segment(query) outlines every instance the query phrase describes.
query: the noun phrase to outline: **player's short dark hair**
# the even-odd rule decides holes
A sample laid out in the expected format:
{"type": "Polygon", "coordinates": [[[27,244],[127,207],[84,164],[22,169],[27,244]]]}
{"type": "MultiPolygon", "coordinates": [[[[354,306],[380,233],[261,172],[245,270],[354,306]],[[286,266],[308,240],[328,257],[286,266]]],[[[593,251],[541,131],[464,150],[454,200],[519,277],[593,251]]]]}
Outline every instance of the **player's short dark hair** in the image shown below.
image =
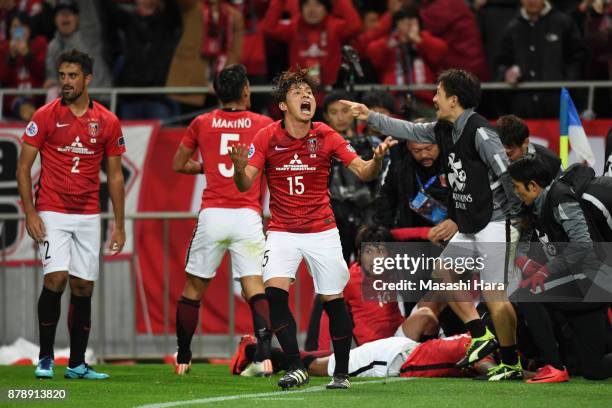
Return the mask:
{"type": "Polygon", "coordinates": [[[437,81],[443,88],[447,96],[457,96],[460,105],[465,109],[473,108],[477,107],[480,101],[481,93],[481,88],[479,79],[474,75],[467,71],[459,69],[449,69],[440,74],[437,81]]]}
{"type": "Polygon", "coordinates": [[[87,53],[81,52],[76,49],[72,49],[71,51],[66,51],[60,54],[57,61],[57,65],[58,69],[63,63],[71,63],[80,65],[81,68],[85,76],[93,74],[94,58],[87,53]]]}
{"type": "Polygon", "coordinates": [[[387,242],[394,242],[395,240],[389,229],[385,227],[376,225],[364,225],[359,228],[355,240],[355,244],[358,252],[361,248],[362,243],[371,242],[378,242],[382,243],[387,242]]]}
{"type": "Polygon", "coordinates": [[[514,115],[504,115],[499,118],[496,124],[498,133],[503,145],[508,147],[521,146],[529,136],[529,129],[523,120],[514,115]]]}
{"type": "Polygon", "coordinates": [[[319,83],[317,79],[314,76],[310,75],[308,69],[303,69],[298,67],[294,70],[291,69],[280,73],[273,81],[272,96],[276,103],[286,102],[286,96],[292,86],[302,84],[308,85],[312,90],[314,92],[319,83]]]}
{"type": "Polygon", "coordinates": [[[248,84],[247,72],[245,66],[241,64],[235,64],[224,68],[215,78],[213,82],[213,86],[216,94],[223,104],[241,100],[243,88],[248,84]]]}
{"type": "MultiPolygon", "coordinates": [[[[329,14],[331,12],[333,8],[332,1],[330,0],[315,0],[319,3],[323,5],[326,9],[329,14]]],[[[300,0],[299,4],[300,12],[308,0],[300,0]]]]}
{"type": "Polygon", "coordinates": [[[408,7],[402,7],[392,15],[393,23],[393,27],[397,27],[397,23],[402,20],[405,19],[417,18],[421,24],[418,8],[414,6],[408,7]]]}
{"type": "Polygon", "coordinates": [[[350,100],[352,99],[349,93],[345,91],[341,90],[334,90],[326,95],[323,102],[323,112],[326,113],[330,105],[340,100],[350,100]]]}
{"type": "Polygon", "coordinates": [[[394,112],[395,105],[395,101],[393,97],[389,92],[381,91],[370,91],[363,94],[361,102],[365,105],[370,109],[377,108],[384,108],[390,112],[394,112]]]}
{"type": "Polygon", "coordinates": [[[552,182],[554,177],[549,171],[547,167],[541,159],[531,157],[527,157],[518,160],[510,164],[508,168],[508,172],[511,178],[523,184],[526,189],[530,181],[534,181],[539,186],[544,188],[552,182]]]}

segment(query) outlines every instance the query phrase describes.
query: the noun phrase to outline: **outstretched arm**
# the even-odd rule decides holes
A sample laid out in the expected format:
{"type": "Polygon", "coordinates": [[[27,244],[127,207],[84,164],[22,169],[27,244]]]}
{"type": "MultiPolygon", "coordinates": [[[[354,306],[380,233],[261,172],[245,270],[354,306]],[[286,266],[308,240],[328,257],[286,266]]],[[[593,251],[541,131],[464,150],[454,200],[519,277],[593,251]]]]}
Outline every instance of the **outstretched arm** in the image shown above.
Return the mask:
{"type": "Polygon", "coordinates": [[[366,105],[359,103],[346,100],[339,100],[350,107],[352,115],[357,119],[367,121],[368,125],[375,128],[385,135],[392,136],[395,138],[414,141],[422,143],[436,143],[436,139],[434,131],[435,123],[415,123],[403,120],[397,119],[371,111],[366,105]]]}
{"type": "Polygon", "coordinates": [[[375,148],[373,158],[367,161],[363,160],[361,157],[357,157],[349,164],[348,168],[363,181],[373,181],[377,176],[381,169],[384,158],[389,148],[397,144],[397,141],[390,137],[387,137],[384,141],[375,148]]]}
{"type": "Polygon", "coordinates": [[[249,190],[256,179],[260,170],[256,167],[248,164],[248,155],[249,147],[244,144],[236,144],[231,147],[230,152],[230,157],[234,165],[234,181],[239,191],[244,192],[249,190]]]}

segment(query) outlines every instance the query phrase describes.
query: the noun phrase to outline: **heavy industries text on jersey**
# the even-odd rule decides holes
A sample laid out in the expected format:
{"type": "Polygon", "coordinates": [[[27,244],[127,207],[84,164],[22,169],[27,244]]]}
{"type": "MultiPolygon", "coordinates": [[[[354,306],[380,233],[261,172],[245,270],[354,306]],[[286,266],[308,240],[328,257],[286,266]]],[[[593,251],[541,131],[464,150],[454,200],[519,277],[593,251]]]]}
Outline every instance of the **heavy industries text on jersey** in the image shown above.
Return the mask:
{"type": "Polygon", "coordinates": [[[285,129],[281,120],[261,130],[255,137],[249,151],[249,164],[265,171],[271,196],[270,209],[272,216],[268,229],[272,231],[285,231],[299,233],[311,233],[324,231],[335,227],[335,221],[329,198],[328,181],[332,158],[338,159],[347,167],[357,156],[350,144],[328,126],[319,122],[314,122],[307,136],[300,139],[293,138],[285,129]]]}
{"type": "Polygon", "coordinates": [[[95,214],[100,212],[99,203],[99,195],[100,183],[99,174],[103,156],[116,156],[125,153],[125,142],[117,117],[97,102],[91,101],[85,114],[77,118],[61,99],[57,99],[36,110],[22,137],[23,142],[39,149],[41,160],[41,172],[35,195],[36,211],[49,211],[78,214],[95,214]]]}

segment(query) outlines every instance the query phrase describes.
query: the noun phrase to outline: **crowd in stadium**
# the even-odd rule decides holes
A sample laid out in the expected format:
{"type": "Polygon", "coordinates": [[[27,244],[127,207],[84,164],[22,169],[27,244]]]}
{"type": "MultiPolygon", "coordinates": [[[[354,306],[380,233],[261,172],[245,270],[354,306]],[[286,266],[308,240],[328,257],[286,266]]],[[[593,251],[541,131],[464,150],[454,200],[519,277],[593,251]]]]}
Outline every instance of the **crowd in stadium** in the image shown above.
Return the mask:
{"type": "MultiPolygon", "coordinates": [[[[611,6],[607,0],[474,0],[388,0],[94,0],[2,0],[0,6],[0,86],[7,88],[46,88],[48,101],[57,95],[54,62],[62,51],[77,48],[95,56],[97,73],[91,87],[112,87],[207,86],[224,65],[240,62],[246,66],[251,84],[268,84],[277,73],[296,64],[308,68],[326,85],[337,84],[341,68],[341,47],[349,44],[357,51],[363,68],[363,77],[357,78],[359,83],[396,85],[433,84],[437,73],[448,68],[462,68],[474,73],[482,81],[504,81],[510,84],[529,81],[603,80],[611,76],[611,6]]],[[[203,95],[123,95],[117,112],[122,119],[162,119],[214,105],[216,101],[203,95]]],[[[525,118],[555,117],[558,112],[557,92],[531,91],[507,93],[486,93],[482,113],[491,118],[511,112],[525,118]]],[[[409,93],[397,93],[393,111],[411,117],[432,115],[431,91],[409,93]]],[[[5,96],[3,115],[28,122],[35,109],[46,101],[44,96],[5,96]]],[[[610,117],[610,91],[596,93],[595,114],[610,117]]],[[[279,116],[277,110],[260,97],[255,100],[258,110],[279,116]]],[[[107,105],[109,94],[94,96],[107,105]]],[[[587,98],[577,94],[579,102],[587,98]]]]}
{"type": "MultiPolygon", "coordinates": [[[[610,78],[610,6],[601,0],[552,4],[542,0],[464,2],[460,0],[390,1],[381,10],[379,2],[341,0],[261,1],[57,1],[55,5],[40,1],[3,1],[4,23],[2,82],[7,87],[46,87],[52,102],[39,109],[42,99],[15,96],[4,104],[7,114],[27,122],[17,175],[29,235],[39,243],[46,281],[39,300],[40,360],[35,373],[38,378],[53,378],[53,345],[63,290],[71,284],[71,358],[65,377],[106,379],[83,361],[91,324],[91,297],[98,274],[99,172],[103,155],[109,162],[109,189],[115,217],[111,243],[117,253],[125,242],[121,156],[127,148],[116,116],[88,97],[87,86],[213,86],[216,95],[122,95],[117,116],[121,119],[166,118],[220,103],[221,107],[195,117],[185,132],[171,164],[174,172],[208,176],[201,211],[187,251],[185,287],[176,307],[177,352],[174,371],[181,376],[191,371],[191,342],[198,324],[200,303],[227,249],[232,255],[233,272],[251,309],[255,336],[244,337],[231,364],[232,374],[262,376],[285,370],[277,385],[290,388],[307,384],[311,375],[332,376],[328,389],[350,389],[349,376],[472,376],[489,381],[529,379],[532,383],[568,381],[570,374],[596,380],[612,377],[612,339],[611,318],[612,269],[595,244],[612,241],[610,179],[581,164],[562,171],[559,155],[529,141],[529,130],[522,118],[559,117],[559,91],[525,91],[481,96],[481,82],[497,80],[509,83],[610,78]],[[469,298],[420,298],[398,303],[396,293],[377,293],[378,302],[367,302],[364,288],[372,282],[374,258],[390,256],[388,243],[405,240],[425,241],[432,257],[458,258],[466,254],[452,246],[463,243],[471,252],[489,255],[478,276],[482,281],[507,283],[508,268],[518,271],[520,299],[507,299],[504,290],[488,290],[469,298]],[[301,260],[306,261],[317,293],[304,352],[298,349],[296,323],[289,305],[289,290],[301,260]],[[362,68],[361,83],[397,85],[435,83],[436,91],[395,92],[367,91],[359,99],[345,87],[362,68]],[[265,178],[269,189],[271,218],[264,239],[260,183],[265,178]],[[38,154],[45,157],[35,199],[32,194],[31,168],[38,154]],[[251,94],[251,85],[272,83],[273,103],[251,94]],[[81,234],[90,245],[81,245],[71,254],[68,243],[81,234]],[[521,243],[538,242],[515,258],[519,234],[521,243]],[[347,43],[357,52],[362,67],[356,65],[347,43]],[[318,84],[342,87],[322,93],[318,84]],[[273,335],[283,350],[270,348],[273,335]],[[73,220],[92,215],[75,227],[73,220]],[[548,304],[536,295],[546,291],[548,304]],[[193,160],[198,150],[204,162],[193,160]],[[280,119],[274,123],[261,112],[280,119]],[[485,116],[497,119],[495,127],[485,116]]],[[[421,278],[448,283],[458,278],[442,267],[421,278]]],[[[610,92],[597,95],[606,101],[597,114],[610,114],[610,92]]]]}

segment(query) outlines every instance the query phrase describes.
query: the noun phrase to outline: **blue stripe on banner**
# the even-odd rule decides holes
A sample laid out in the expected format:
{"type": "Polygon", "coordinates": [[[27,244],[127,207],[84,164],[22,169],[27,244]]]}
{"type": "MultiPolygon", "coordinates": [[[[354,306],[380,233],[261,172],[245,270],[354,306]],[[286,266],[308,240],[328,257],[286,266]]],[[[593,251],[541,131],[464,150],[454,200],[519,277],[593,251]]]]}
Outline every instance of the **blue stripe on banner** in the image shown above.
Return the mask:
{"type": "MultiPolygon", "coordinates": [[[[560,119],[562,123],[566,126],[577,126],[582,127],[581,121],[575,106],[571,97],[567,89],[563,88],[562,90],[561,105],[561,110],[560,119]]],[[[568,133],[560,133],[564,135],[568,133]]],[[[567,127],[563,128],[561,129],[567,129],[567,127]]]]}
{"type": "Polygon", "coordinates": [[[568,101],[570,98],[569,94],[566,88],[561,88],[560,107],[560,136],[567,136],[568,134],[569,115],[568,114],[568,101]]]}

